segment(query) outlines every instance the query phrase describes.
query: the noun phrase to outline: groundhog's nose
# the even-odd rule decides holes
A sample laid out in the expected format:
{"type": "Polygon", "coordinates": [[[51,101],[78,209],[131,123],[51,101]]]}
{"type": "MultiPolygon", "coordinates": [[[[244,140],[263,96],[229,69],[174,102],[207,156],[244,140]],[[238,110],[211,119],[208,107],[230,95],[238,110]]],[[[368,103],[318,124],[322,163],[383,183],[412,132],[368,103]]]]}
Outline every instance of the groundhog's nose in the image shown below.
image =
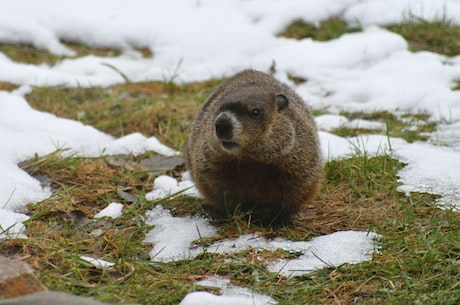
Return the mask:
{"type": "Polygon", "coordinates": [[[224,114],[222,114],[217,117],[215,124],[215,128],[217,137],[221,140],[226,141],[231,141],[233,137],[233,127],[231,119],[228,115],[224,114]]]}

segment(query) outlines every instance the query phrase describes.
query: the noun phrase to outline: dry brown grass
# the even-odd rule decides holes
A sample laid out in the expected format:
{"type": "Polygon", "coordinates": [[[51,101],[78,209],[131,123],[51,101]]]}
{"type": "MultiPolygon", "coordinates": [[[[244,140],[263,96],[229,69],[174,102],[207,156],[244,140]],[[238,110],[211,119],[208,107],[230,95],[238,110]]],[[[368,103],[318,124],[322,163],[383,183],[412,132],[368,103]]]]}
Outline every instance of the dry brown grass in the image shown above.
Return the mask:
{"type": "Polygon", "coordinates": [[[1,82],[0,80],[0,91],[11,91],[17,89],[18,87],[17,85],[9,84],[11,83],[1,82]]]}

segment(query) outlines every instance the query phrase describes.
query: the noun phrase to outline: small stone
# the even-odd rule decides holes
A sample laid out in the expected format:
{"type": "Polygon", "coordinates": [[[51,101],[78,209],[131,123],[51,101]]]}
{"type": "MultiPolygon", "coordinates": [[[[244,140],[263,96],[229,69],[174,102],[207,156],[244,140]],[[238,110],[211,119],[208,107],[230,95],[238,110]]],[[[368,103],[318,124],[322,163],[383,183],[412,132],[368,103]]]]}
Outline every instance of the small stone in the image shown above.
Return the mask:
{"type": "Polygon", "coordinates": [[[136,203],[138,202],[138,198],[135,196],[127,192],[122,190],[118,190],[117,193],[118,196],[124,200],[128,202],[136,203]]]}
{"type": "Polygon", "coordinates": [[[174,170],[175,168],[184,164],[184,159],[180,157],[174,157],[160,156],[156,155],[151,157],[143,159],[141,162],[141,166],[146,169],[151,170],[157,175],[161,175],[165,173],[170,170],[174,170]]]}
{"type": "Polygon", "coordinates": [[[10,259],[2,256],[0,256],[0,298],[10,298],[29,294],[46,290],[46,288],[38,279],[33,272],[33,269],[29,265],[24,262],[10,259]]]}

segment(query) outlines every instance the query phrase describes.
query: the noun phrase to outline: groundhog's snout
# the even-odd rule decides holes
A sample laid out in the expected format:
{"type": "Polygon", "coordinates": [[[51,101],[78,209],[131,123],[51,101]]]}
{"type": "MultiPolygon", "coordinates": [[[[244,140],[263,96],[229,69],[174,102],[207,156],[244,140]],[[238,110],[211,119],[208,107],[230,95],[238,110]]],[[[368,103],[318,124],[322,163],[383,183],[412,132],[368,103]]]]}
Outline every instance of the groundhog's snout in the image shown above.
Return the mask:
{"type": "Polygon", "coordinates": [[[216,116],[215,125],[215,133],[223,148],[228,151],[232,151],[239,146],[237,139],[238,136],[239,124],[238,120],[229,112],[223,112],[216,116]]]}
{"type": "Polygon", "coordinates": [[[215,122],[215,126],[216,134],[219,140],[224,141],[232,141],[233,139],[233,125],[231,117],[226,113],[221,113],[223,114],[218,115],[215,122]]]}

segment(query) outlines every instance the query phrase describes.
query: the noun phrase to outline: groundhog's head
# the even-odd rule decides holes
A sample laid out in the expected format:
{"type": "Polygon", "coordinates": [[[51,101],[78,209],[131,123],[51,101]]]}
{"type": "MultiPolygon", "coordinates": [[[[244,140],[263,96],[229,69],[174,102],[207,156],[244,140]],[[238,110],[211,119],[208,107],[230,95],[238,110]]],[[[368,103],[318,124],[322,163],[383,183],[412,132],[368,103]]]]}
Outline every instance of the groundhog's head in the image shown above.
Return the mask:
{"type": "Polygon", "coordinates": [[[214,119],[215,137],[222,152],[237,156],[251,158],[256,160],[265,161],[279,157],[286,154],[294,147],[295,139],[295,130],[293,122],[289,118],[287,114],[289,106],[289,100],[283,93],[269,93],[266,89],[258,87],[247,87],[237,89],[222,97],[218,103],[218,108],[215,114],[214,119]]]}

